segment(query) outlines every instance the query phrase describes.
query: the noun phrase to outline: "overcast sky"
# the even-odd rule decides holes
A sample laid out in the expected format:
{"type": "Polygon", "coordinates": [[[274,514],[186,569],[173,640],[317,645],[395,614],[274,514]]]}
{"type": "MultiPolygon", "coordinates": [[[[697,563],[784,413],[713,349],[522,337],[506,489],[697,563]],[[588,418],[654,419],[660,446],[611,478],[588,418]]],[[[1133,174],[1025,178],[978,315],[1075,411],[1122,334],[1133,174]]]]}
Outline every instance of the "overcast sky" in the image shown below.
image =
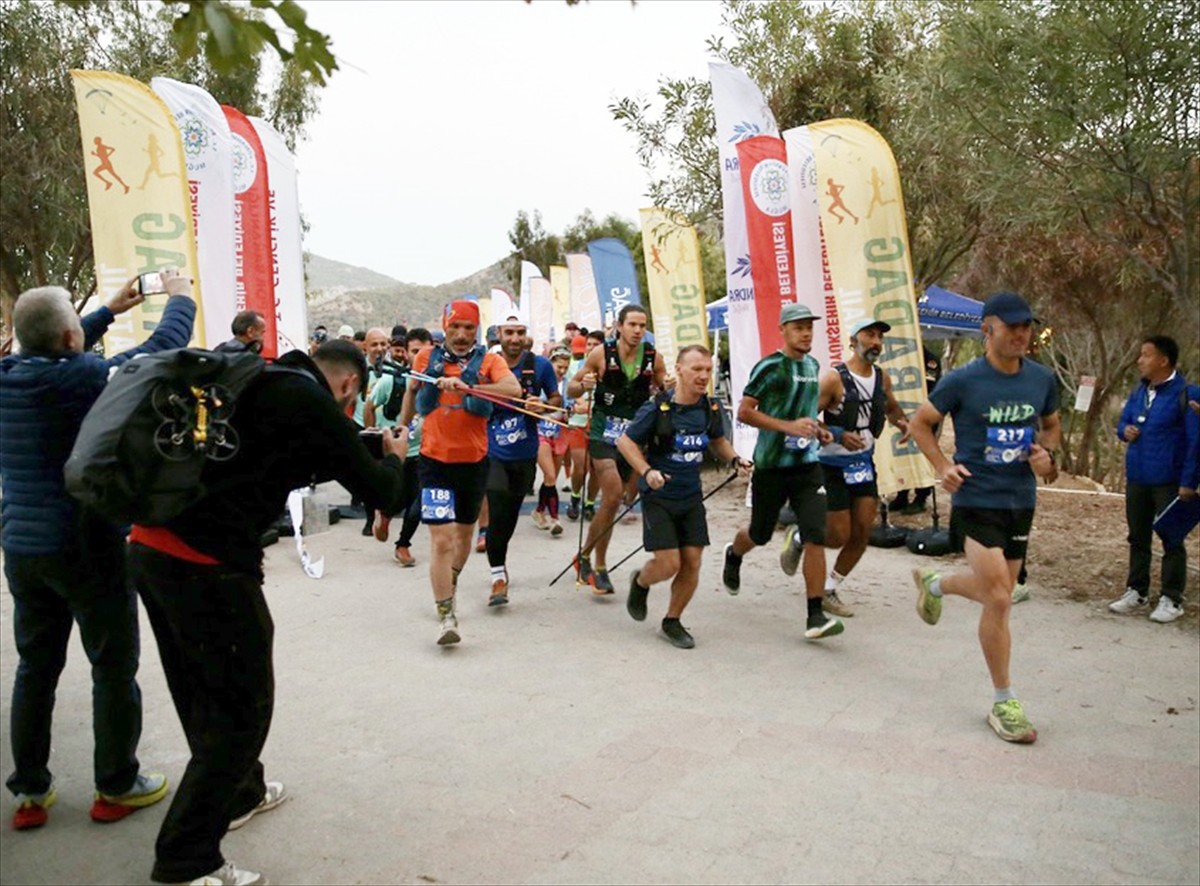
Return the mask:
{"type": "Polygon", "coordinates": [[[599,218],[613,211],[633,219],[645,204],[646,178],[634,155],[635,142],[606,110],[613,98],[654,92],[660,75],[707,77],[706,38],[719,31],[720,5],[714,0],[596,0],[570,7],[562,0],[487,0],[483,2],[358,2],[305,1],[311,25],[331,35],[340,68],[321,92],[319,111],[297,152],[302,210],[311,227],[304,246],[320,256],[370,268],[409,283],[440,284],[471,274],[510,252],[507,234],[518,210],[541,210],[546,230],[558,233],[587,207],[599,218]]]}

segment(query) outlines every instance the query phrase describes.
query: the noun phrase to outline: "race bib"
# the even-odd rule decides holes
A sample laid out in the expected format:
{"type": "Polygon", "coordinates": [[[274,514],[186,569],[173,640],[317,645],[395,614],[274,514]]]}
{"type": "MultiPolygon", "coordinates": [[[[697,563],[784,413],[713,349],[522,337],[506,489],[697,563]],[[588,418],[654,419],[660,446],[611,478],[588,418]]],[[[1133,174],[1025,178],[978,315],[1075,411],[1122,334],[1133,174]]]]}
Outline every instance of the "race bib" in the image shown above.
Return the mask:
{"type": "Polygon", "coordinates": [[[432,522],[441,522],[454,520],[456,516],[454,490],[444,488],[422,488],[421,493],[421,516],[423,521],[432,522]]]}
{"type": "Polygon", "coordinates": [[[494,427],[494,437],[497,444],[501,446],[511,446],[527,439],[528,435],[526,419],[521,415],[517,414],[501,417],[494,427]]]}
{"type": "Polygon", "coordinates": [[[698,434],[690,434],[676,433],[674,441],[674,448],[669,457],[671,461],[682,463],[695,463],[702,462],[709,442],[708,433],[698,434]]]}
{"type": "Polygon", "coordinates": [[[796,451],[802,451],[807,449],[816,442],[816,437],[805,437],[794,435],[784,435],[784,442],[785,449],[796,451]]]}
{"type": "Polygon", "coordinates": [[[605,424],[603,432],[603,442],[615,445],[617,441],[626,431],[630,423],[630,419],[608,416],[605,420],[605,424]]]}
{"type": "Polygon", "coordinates": [[[560,425],[549,421],[540,421],[538,425],[538,431],[540,436],[548,440],[554,440],[559,436],[561,429],[560,425]]]}
{"type": "Polygon", "coordinates": [[[1034,440],[1035,430],[1032,426],[1024,425],[1022,426],[991,426],[987,427],[984,455],[985,462],[989,464],[1009,464],[1027,461],[1034,440]]]}
{"type": "Polygon", "coordinates": [[[859,459],[843,467],[843,475],[846,485],[858,485],[872,482],[875,478],[874,467],[872,461],[865,459],[859,459]]]}

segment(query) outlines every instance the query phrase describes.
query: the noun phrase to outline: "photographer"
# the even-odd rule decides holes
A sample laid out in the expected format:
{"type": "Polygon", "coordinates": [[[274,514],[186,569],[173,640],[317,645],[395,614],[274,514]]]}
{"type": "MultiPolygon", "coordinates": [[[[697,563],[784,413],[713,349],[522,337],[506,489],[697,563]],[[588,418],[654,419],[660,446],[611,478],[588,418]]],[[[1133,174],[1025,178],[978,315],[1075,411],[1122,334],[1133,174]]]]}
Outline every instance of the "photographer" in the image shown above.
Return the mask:
{"type": "Polygon", "coordinates": [[[164,670],[192,755],[157,839],[153,879],[163,882],[190,881],[213,873],[225,882],[248,882],[221,857],[220,842],[227,829],[240,827],[254,814],[276,807],[286,796],[281,782],[265,783],[259,757],[269,732],[275,691],[272,656],[273,624],[263,593],[261,534],[276,520],[291,489],[335,479],[367,503],[390,512],[399,506],[407,435],[382,435],[383,460],[372,458],[344,411],[364,386],[368,368],[354,343],[337,341],[323,344],[311,358],[297,350],[282,356],[242,393],[230,423],[241,441],[238,453],[226,462],[209,462],[202,479],[207,495],[164,528],[135,526],[130,536],[130,572],[154,630],[164,670]]]}

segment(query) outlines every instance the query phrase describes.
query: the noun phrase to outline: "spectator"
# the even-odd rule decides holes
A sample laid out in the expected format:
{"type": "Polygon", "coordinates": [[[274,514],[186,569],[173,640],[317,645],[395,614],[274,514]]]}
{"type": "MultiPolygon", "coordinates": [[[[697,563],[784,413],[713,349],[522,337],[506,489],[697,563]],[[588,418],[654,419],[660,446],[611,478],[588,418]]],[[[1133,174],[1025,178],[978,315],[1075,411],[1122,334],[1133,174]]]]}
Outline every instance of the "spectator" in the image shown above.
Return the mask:
{"type": "Polygon", "coordinates": [[[51,723],[57,684],[65,662],[73,621],[79,624],[81,641],[92,668],[95,797],[90,816],[97,821],[113,822],[162,799],[168,790],[164,775],[141,773],[136,753],[142,725],[141,693],[136,678],[139,653],[136,601],[125,582],[124,539],[119,531],[72,501],[66,491],[62,472],[86,413],[104,389],[110,370],[136,355],[183,347],[190,339],[196,310],[189,280],[168,268],[161,273],[169,299],[158,327],[144,344],[107,359],[90,352],[116,316],[143,302],[135,277],[98,310],[80,320],[71,306],[69,292],[56,286],[32,289],[19,296],[12,317],[21,352],[0,361],[0,480],[2,491],[0,542],[9,589],[14,599],[13,627],[19,661],[13,690],[10,734],[15,769],[6,784],[18,799],[12,827],[19,830],[44,826],[56,794],[50,769],[51,723]]]}
{"type": "MultiPolygon", "coordinates": [[[[1130,552],[1125,594],[1108,605],[1112,612],[1124,614],[1141,610],[1148,604],[1150,579],[1152,526],[1156,516],[1177,496],[1190,497],[1195,491],[1198,479],[1195,461],[1186,458],[1197,437],[1197,417],[1188,408],[1188,384],[1176,368],[1179,350],[1176,342],[1168,336],[1156,335],[1144,339],[1136,363],[1142,379],[1128,399],[1116,428],[1118,439],[1128,444],[1126,454],[1126,514],[1130,552]]],[[[1162,592],[1150,619],[1159,623],[1169,623],[1183,615],[1182,599],[1186,576],[1186,549],[1182,544],[1170,546],[1163,541],[1162,592]]]]}
{"type": "Polygon", "coordinates": [[[353,334],[353,343],[359,348],[362,353],[367,354],[367,331],[363,330],[356,330],[353,334]]]}
{"type": "Polygon", "coordinates": [[[220,352],[240,352],[247,351],[257,354],[261,353],[263,348],[263,342],[266,330],[266,324],[261,314],[252,310],[243,310],[237,314],[231,324],[233,338],[218,345],[214,350],[220,352]]]}
{"type": "Polygon", "coordinates": [[[323,325],[319,325],[315,327],[310,340],[309,349],[310,357],[319,346],[328,340],[328,329],[323,325]]]}
{"type": "Polygon", "coordinates": [[[337,336],[338,340],[355,341],[355,331],[349,324],[342,324],[338,330],[337,336]]]}

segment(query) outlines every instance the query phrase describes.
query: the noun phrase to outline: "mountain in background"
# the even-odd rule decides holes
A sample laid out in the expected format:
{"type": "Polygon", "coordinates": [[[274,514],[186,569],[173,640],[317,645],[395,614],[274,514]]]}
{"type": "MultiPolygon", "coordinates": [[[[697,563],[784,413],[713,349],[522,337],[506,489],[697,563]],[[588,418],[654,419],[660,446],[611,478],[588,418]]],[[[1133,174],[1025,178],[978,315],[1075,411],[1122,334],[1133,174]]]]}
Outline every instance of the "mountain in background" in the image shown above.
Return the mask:
{"type": "Polygon", "coordinates": [[[487,295],[492,287],[510,288],[501,260],[464,278],[436,286],[405,283],[374,271],[306,253],[305,262],[309,328],[323,324],[333,335],[341,324],[348,324],[357,330],[378,326],[388,330],[398,322],[410,327],[439,325],[440,310],[447,301],[466,294],[487,295]]]}

